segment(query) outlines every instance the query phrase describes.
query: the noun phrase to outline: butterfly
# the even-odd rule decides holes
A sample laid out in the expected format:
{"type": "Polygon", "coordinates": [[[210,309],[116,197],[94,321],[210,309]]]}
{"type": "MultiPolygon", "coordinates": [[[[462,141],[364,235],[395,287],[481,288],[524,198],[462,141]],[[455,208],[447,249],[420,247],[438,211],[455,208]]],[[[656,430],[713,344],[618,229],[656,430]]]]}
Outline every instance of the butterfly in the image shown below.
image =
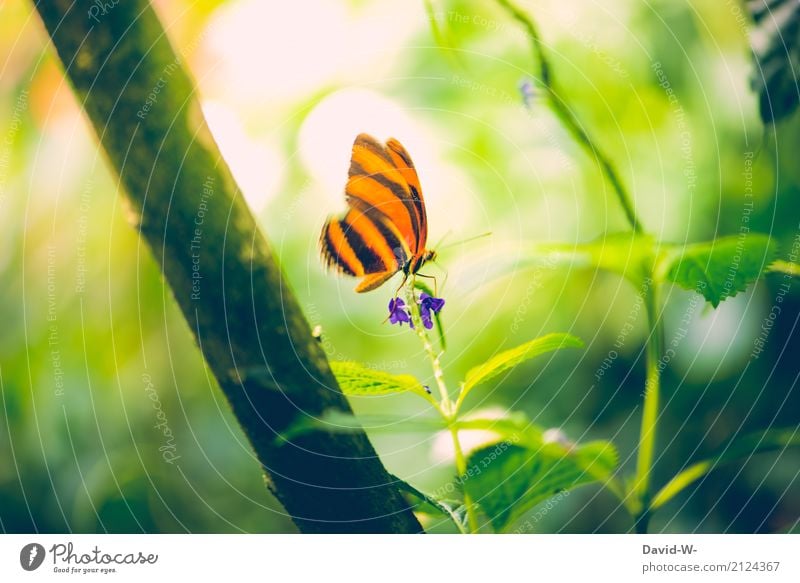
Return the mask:
{"type": "Polygon", "coordinates": [[[400,142],[393,138],[382,144],[370,135],[363,133],[357,136],[353,145],[349,172],[345,192],[348,209],[342,217],[330,217],[324,224],[320,238],[320,250],[323,262],[343,274],[363,278],[354,290],[360,293],[374,290],[400,271],[404,273],[402,286],[409,277],[415,275],[426,262],[434,260],[436,256],[434,251],[426,249],[427,233],[427,216],[419,180],[411,158],[400,142]]]}

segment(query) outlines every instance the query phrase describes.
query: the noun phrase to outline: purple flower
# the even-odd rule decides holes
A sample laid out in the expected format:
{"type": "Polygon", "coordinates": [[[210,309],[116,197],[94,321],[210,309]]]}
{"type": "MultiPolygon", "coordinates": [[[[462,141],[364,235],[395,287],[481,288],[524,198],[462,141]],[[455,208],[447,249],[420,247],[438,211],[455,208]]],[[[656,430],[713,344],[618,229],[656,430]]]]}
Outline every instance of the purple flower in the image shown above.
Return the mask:
{"type": "Polygon", "coordinates": [[[445,304],[445,300],[441,298],[436,298],[424,293],[421,293],[419,302],[421,319],[425,328],[430,329],[433,327],[432,314],[437,314],[441,311],[445,304]]]}
{"type": "Polygon", "coordinates": [[[389,303],[389,320],[391,324],[399,324],[402,326],[402,322],[407,322],[412,329],[414,324],[411,320],[410,315],[406,307],[403,299],[399,298],[392,298],[389,303]]]}
{"type": "Polygon", "coordinates": [[[519,85],[519,90],[521,94],[524,105],[529,109],[531,109],[534,100],[537,94],[533,82],[529,79],[523,79],[519,85]]]}

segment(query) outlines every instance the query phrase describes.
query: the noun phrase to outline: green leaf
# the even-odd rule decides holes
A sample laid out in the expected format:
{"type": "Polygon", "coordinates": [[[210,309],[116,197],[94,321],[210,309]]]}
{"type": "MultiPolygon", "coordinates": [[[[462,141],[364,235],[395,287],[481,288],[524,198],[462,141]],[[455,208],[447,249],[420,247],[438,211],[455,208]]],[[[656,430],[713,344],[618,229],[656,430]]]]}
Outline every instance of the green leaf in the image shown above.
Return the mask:
{"type": "Polygon", "coordinates": [[[777,260],[768,266],[768,271],[782,273],[786,275],[796,277],[800,276],[800,266],[799,264],[783,260],[777,260]]]}
{"type": "Polygon", "coordinates": [[[617,464],[617,451],[610,442],[598,441],[580,445],[567,446],[553,442],[534,448],[504,442],[478,450],[470,456],[464,484],[465,490],[487,515],[496,531],[500,532],[508,527],[525,512],[537,504],[559,493],[585,484],[610,480],[617,464]]]}
{"type": "Polygon", "coordinates": [[[458,398],[459,404],[463,401],[467,394],[476,386],[493,378],[525,361],[540,355],[563,348],[570,347],[578,348],[583,347],[583,342],[577,337],[564,333],[551,333],[495,355],[483,364],[473,368],[467,373],[458,398]]]}
{"type": "Polygon", "coordinates": [[[624,276],[633,282],[637,288],[641,287],[643,282],[651,273],[655,255],[653,238],[648,235],[627,232],[607,235],[586,245],[588,251],[593,264],[602,269],[624,276]]]}
{"type": "Polygon", "coordinates": [[[443,516],[451,520],[461,533],[467,533],[467,522],[466,507],[461,503],[457,501],[447,500],[438,500],[422,492],[403,480],[393,476],[397,481],[398,487],[408,502],[415,505],[413,511],[427,514],[443,516]]]}
{"type": "Polygon", "coordinates": [[[334,361],[329,364],[343,392],[349,396],[375,396],[406,392],[411,392],[431,401],[430,394],[416,378],[407,374],[393,374],[370,368],[354,362],[334,361]]]}
{"type": "Polygon", "coordinates": [[[432,432],[446,429],[446,424],[440,416],[434,417],[405,417],[385,415],[361,415],[357,417],[353,414],[336,409],[328,409],[321,416],[316,418],[305,416],[299,419],[292,424],[276,438],[276,444],[283,444],[295,438],[312,432],[319,431],[333,433],[355,433],[366,430],[371,433],[432,432]]]}
{"type": "Polygon", "coordinates": [[[543,266],[553,268],[564,266],[571,268],[593,268],[600,269],[621,275],[630,280],[637,288],[641,288],[651,272],[656,258],[654,239],[650,236],[630,231],[605,235],[588,243],[564,244],[536,244],[524,252],[523,262],[528,262],[540,268],[543,266]]]}
{"type": "Polygon", "coordinates": [[[515,443],[522,442],[529,447],[539,447],[543,442],[543,430],[530,422],[527,416],[522,411],[517,411],[500,418],[460,417],[453,421],[452,425],[459,430],[478,430],[489,431],[497,433],[500,440],[506,440],[515,443]]]}
{"type": "Polygon", "coordinates": [[[660,262],[659,269],[665,280],[670,281],[685,289],[700,292],[715,308],[722,301],[746,289],[749,284],[759,278],[776,254],[776,246],[769,236],[758,234],[745,234],[747,235],[725,237],[709,242],[688,245],[664,254],[660,262]]]}
{"type": "Polygon", "coordinates": [[[772,451],[779,451],[789,447],[800,446],[800,427],[787,428],[766,430],[758,433],[746,435],[734,440],[718,453],[707,460],[695,463],[679,473],[668,482],[654,497],[651,503],[651,510],[658,509],[687,487],[710,472],[726,464],[746,459],[756,454],[772,451]]]}

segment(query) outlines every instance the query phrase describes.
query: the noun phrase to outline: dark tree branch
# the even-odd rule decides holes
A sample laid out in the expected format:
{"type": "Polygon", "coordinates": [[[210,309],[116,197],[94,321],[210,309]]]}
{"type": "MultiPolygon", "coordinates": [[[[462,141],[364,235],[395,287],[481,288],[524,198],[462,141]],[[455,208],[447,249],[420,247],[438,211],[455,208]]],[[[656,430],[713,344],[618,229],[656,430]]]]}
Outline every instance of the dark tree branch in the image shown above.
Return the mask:
{"type": "Polygon", "coordinates": [[[205,357],[251,443],[267,477],[269,486],[303,532],[421,532],[420,526],[363,434],[307,434],[279,447],[275,437],[303,415],[319,416],[326,409],[350,410],[273,255],[241,195],[204,121],[193,83],[177,58],[151,6],[144,0],[124,0],[100,13],[95,3],[49,0],[35,3],[73,87],[95,129],[110,164],[127,191],[134,224],[149,245],[205,357]],[[243,379],[237,370],[260,370],[264,373],[243,379]]]}

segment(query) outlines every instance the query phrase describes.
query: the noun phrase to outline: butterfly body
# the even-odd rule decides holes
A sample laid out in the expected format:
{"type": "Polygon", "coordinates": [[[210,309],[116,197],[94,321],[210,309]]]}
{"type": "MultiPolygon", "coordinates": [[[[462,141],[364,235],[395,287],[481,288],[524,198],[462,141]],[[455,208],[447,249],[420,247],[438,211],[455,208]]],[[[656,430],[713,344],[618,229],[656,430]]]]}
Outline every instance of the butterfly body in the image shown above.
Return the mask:
{"type": "Polygon", "coordinates": [[[323,227],[320,239],[320,251],[325,264],[344,274],[363,278],[356,288],[356,292],[366,292],[377,288],[398,272],[404,272],[404,280],[418,272],[426,262],[435,259],[435,251],[426,249],[427,233],[427,219],[425,205],[416,171],[410,157],[404,147],[396,139],[389,139],[384,146],[369,134],[360,134],[354,142],[348,179],[345,191],[348,210],[343,216],[329,218],[323,227]]]}

